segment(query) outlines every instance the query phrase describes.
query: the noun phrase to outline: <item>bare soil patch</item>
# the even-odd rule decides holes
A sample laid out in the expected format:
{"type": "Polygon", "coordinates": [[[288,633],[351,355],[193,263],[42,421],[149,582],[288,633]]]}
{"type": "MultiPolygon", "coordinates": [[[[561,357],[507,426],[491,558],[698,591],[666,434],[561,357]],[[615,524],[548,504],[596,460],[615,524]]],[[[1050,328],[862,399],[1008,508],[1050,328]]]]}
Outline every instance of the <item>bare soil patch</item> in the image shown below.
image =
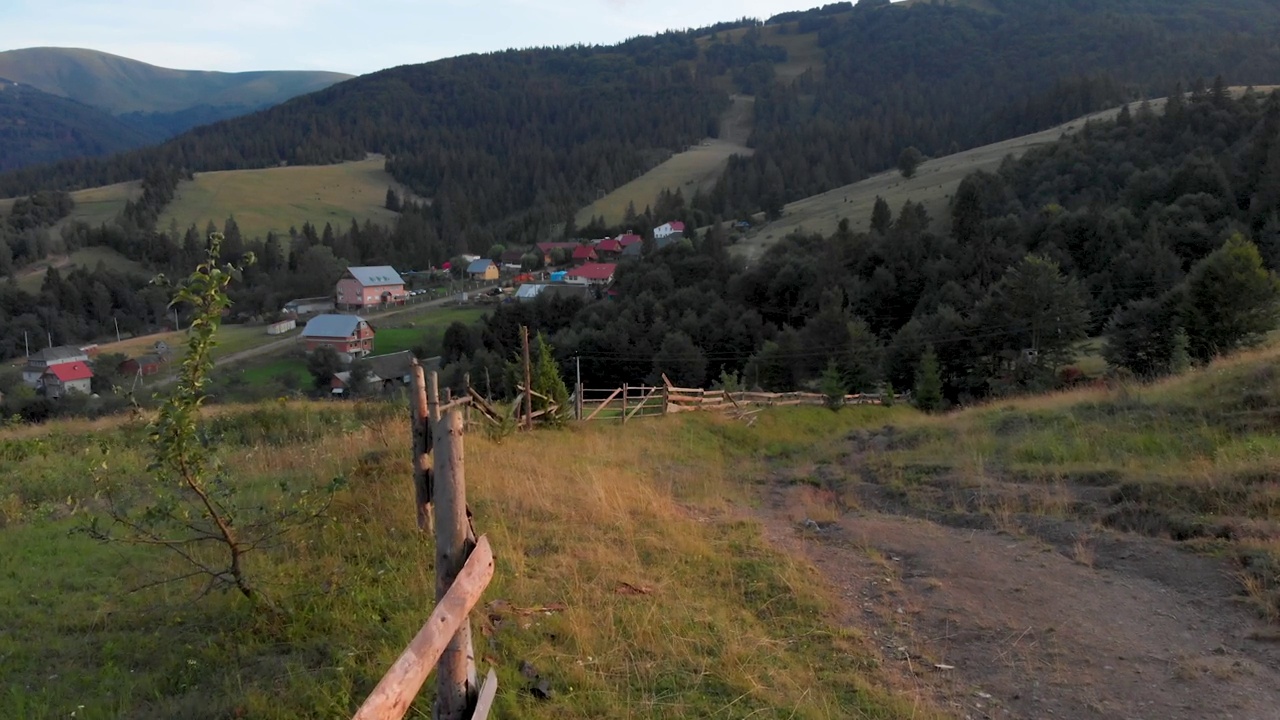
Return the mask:
{"type": "Polygon", "coordinates": [[[985,514],[929,510],[869,482],[855,482],[851,494],[831,493],[834,520],[810,518],[816,490],[811,484],[792,483],[784,470],[770,485],[760,514],[772,542],[813,562],[841,597],[843,621],[873,639],[886,666],[897,668],[905,686],[924,703],[939,705],[960,718],[1133,718],[1271,720],[1280,719],[1280,647],[1271,628],[1238,600],[1232,567],[1224,560],[1187,551],[1171,541],[1114,531],[1073,520],[1042,516],[1011,531],[985,514]],[[846,512],[841,502],[860,506],[846,512]]]}

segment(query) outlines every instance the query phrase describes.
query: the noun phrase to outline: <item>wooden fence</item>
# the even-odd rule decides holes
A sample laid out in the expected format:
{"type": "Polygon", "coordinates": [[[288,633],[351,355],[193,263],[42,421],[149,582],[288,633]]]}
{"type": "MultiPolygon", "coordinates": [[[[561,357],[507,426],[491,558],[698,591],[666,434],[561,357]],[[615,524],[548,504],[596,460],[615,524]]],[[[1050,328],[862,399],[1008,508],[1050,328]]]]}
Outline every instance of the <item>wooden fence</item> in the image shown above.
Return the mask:
{"type": "Polygon", "coordinates": [[[420,532],[434,531],[436,552],[436,604],[425,623],[354,715],[354,720],[399,720],[403,718],[433,669],[437,671],[437,693],[432,717],[438,720],[482,720],[487,717],[497,692],[497,677],[491,668],[482,686],[478,682],[469,616],[494,574],[494,558],[487,536],[476,537],[466,499],[463,409],[472,403],[471,396],[454,400],[439,397],[437,375],[432,373],[428,384],[421,366],[415,361],[412,368],[413,476],[417,521],[420,532]]]}
{"type": "MultiPolygon", "coordinates": [[[[692,411],[726,411],[745,415],[766,407],[798,406],[802,405],[825,406],[831,401],[825,394],[804,392],[773,393],[763,392],[711,390],[673,386],[664,376],[665,385],[661,387],[635,386],[624,385],[615,389],[576,388],[573,399],[576,419],[587,421],[610,420],[625,423],[632,418],[692,411]]],[[[844,396],[843,405],[877,405],[885,403],[881,394],[852,394],[844,396]]],[[[895,400],[906,400],[907,396],[895,394],[895,400]]]]}

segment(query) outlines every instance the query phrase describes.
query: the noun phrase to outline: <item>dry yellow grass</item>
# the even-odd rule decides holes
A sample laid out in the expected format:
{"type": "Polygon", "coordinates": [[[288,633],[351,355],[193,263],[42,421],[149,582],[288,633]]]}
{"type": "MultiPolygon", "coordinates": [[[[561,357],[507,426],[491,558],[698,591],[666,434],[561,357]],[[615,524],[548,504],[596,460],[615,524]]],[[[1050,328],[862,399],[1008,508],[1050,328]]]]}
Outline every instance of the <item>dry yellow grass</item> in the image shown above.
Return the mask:
{"type": "Polygon", "coordinates": [[[384,169],[384,158],[374,155],[365,160],[324,166],[303,166],[197,173],[193,181],[180,183],[175,197],[159,219],[158,226],[166,229],[173,220],[182,229],[194,223],[201,231],[210,220],[220,227],[233,214],[242,233],[248,237],[262,237],[269,231],[285,234],[291,226],[299,228],[307,221],[321,229],[327,221],[337,230],[346,230],[352,220],[390,223],[396,215],[385,208],[386,189],[393,186],[403,195],[406,191],[384,169]]]}

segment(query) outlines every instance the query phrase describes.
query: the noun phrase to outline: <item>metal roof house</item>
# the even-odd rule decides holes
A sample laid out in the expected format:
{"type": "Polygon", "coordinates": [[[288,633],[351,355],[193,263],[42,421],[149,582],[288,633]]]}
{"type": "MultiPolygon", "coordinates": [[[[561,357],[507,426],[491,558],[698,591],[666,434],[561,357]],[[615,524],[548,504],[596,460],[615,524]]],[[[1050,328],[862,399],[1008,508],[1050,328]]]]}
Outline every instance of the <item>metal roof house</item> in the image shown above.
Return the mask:
{"type": "Polygon", "coordinates": [[[472,261],[468,266],[466,270],[467,276],[472,279],[483,280],[496,280],[499,276],[499,270],[492,260],[483,258],[472,261]]]}
{"type": "Polygon", "coordinates": [[[372,326],[364,319],[354,315],[344,315],[328,314],[314,317],[307,324],[302,333],[308,353],[323,345],[328,345],[341,354],[354,357],[367,355],[373,351],[375,332],[372,326]]]}
{"type": "Polygon", "coordinates": [[[342,278],[338,281],[336,289],[337,306],[346,309],[356,309],[404,303],[406,295],[404,279],[391,266],[366,266],[362,267],[348,267],[342,278]]]}

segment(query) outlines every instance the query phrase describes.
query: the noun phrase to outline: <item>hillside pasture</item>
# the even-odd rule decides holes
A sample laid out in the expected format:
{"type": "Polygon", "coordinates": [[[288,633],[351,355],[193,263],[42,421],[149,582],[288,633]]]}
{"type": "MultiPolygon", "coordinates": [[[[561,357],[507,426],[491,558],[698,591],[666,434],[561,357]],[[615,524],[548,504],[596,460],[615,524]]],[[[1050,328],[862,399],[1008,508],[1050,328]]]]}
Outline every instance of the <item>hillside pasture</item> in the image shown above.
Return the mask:
{"type": "Polygon", "coordinates": [[[167,228],[172,220],[182,229],[194,224],[202,231],[210,220],[220,227],[232,215],[245,237],[263,237],[269,230],[281,234],[310,222],[319,229],[329,222],[337,230],[345,230],[353,220],[390,224],[397,214],[385,208],[386,190],[393,186],[403,197],[406,191],[385,171],[383,156],[374,155],[364,160],[321,166],[298,166],[198,173],[193,180],[180,183],[175,197],[161,216],[157,226],[167,228]]]}
{"type": "Polygon", "coordinates": [[[628,205],[633,204],[638,213],[654,203],[659,193],[664,189],[674,192],[679,188],[687,202],[698,189],[709,191],[727,167],[730,158],[735,155],[751,155],[754,151],[745,145],[751,131],[754,97],[738,95],[733,97],[731,107],[721,116],[721,133],[719,138],[706,138],[682,152],[677,153],[641,176],[621,186],[579,211],[575,219],[579,226],[585,225],[594,217],[603,217],[607,225],[616,225],[623,222],[628,205]]]}
{"type": "MultiPolygon", "coordinates": [[[[141,184],[138,180],[76,191],[70,193],[75,205],[70,215],[63,222],[80,221],[94,227],[112,221],[122,211],[127,200],[139,197],[141,193],[141,184]]],[[[15,202],[16,198],[0,199],[0,215],[8,214],[15,202]]]]}
{"type": "MultiPolygon", "coordinates": [[[[434,594],[433,543],[420,535],[413,514],[408,413],[397,404],[272,402],[211,410],[216,454],[243,493],[274,503],[283,486],[321,490],[333,477],[343,480],[320,519],[283,535],[249,557],[246,569],[274,604],[256,613],[236,594],[214,594],[195,600],[200,584],[186,581],[148,585],[185,571],[171,552],[96,542],[80,531],[97,509],[88,462],[105,478],[141,492],[148,481],[146,432],[138,421],[116,419],[114,424],[54,423],[33,432],[0,431],[0,532],[6,547],[0,562],[0,671],[9,683],[0,700],[0,717],[96,719],[125,717],[252,718],[349,717],[425,620],[434,594]]],[[[814,440],[885,423],[899,412],[871,407],[835,416],[822,408],[770,412],[752,428],[709,414],[633,423],[625,434],[609,423],[519,435],[495,443],[475,433],[465,439],[469,498],[477,531],[488,535],[497,555],[497,573],[472,618],[478,663],[501,677],[494,719],[673,718],[936,718],[926,700],[899,690],[875,656],[874,644],[835,616],[835,594],[812,567],[771,547],[759,523],[732,509],[753,492],[740,478],[762,476],[766,459],[804,451],[814,440]],[[530,694],[524,667],[533,667],[552,689],[547,700],[530,694]]],[[[435,682],[428,682],[407,717],[428,717],[435,682]]]]}
{"type": "MultiPolygon", "coordinates": [[[[976,171],[995,171],[1006,157],[1019,157],[1030,149],[1048,144],[1083,128],[1087,121],[1113,119],[1120,111],[1117,107],[1068,122],[1043,131],[922,162],[913,178],[904,178],[896,169],[880,173],[861,181],[787,204],[780,220],[758,226],[732,248],[735,252],[748,258],[756,257],[775,242],[795,232],[832,234],[842,220],[847,218],[854,232],[867,231],[876,197],[883,197],[895,214],[907,200],[923,204],[938,230],[944,230],[950,200],[963,178],[976,171]]],[[[1164,106],[1163,99],[1151,102],[1152,108],[1158,111],[1164,106]]],[[[1130,110],[1138,109],[1135,102],[1130,110]]]]}
{"type": "Polygon", "coordinates": [[[101,264],[110,270],[138,275],[148,276],[152,273],[140,264],[127,258],[110,248],[100,246],[83,248],[66,255],[52,257],[19,271],[16,275],[18,287],[30,293],[38,293],[51,266],[64,272],[74,267],[80,267],[92,270],[101,264]]]}

